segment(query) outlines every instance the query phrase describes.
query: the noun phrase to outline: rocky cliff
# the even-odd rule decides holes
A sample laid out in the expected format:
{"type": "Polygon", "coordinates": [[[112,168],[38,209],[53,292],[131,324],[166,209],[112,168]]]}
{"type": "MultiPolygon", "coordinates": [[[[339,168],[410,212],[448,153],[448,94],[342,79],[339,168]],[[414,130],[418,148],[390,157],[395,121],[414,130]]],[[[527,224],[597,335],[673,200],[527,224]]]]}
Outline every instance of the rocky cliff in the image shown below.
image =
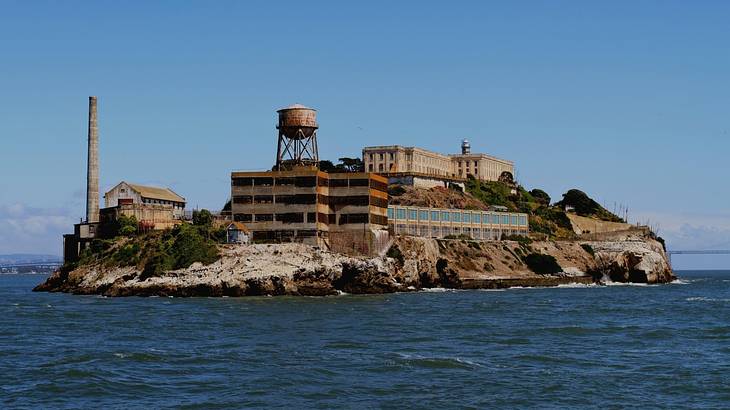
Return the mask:
{"type": "Polygon", "coordinates": [[[463,289],[521,286],[552,286],[568,283],[590,283],[610,280],[623,282],[664,283],[674,279],[661,244],[649,237],[627,237],[601,241],[498,241],[484,242],[461,240],[440,240],[410,237],[397,237],[387,256],[372,258],[354,258],[298,244],[224,246],[220,260],[209,265],[194,264],[188,268],[170,271],[155,275],[144,274],[135,267],[119,267],[100,262],[86,265],[71,271],[62,270],[55,273],[34,290],[115,296],[236,296],[259,295],[329,295],[341,293],[385,293],[437,287],[463,289]],[[551,255],[559,267],[557,271],[547,274],[537,274],[530,265],[528,255],[551,255]]]}

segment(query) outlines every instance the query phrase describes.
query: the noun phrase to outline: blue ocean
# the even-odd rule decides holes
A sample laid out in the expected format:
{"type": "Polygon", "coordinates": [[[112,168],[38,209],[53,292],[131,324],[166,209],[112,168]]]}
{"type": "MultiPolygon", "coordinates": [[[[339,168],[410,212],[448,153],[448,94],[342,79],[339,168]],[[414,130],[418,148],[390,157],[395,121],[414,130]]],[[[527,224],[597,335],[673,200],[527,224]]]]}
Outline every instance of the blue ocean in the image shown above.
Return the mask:
{"type": "Polygon", "coordinates": [[[730,408],[730,271],[684,271],[676,283],[656,286],[572,286],[492,291],[463,291],[435,290],[403,294],[321,297],[183,298],[111,298],[30,292],[31,288],[45,279],[43,275],[0,275],[0,408],[185,408],[501,408],[730,408]]]}

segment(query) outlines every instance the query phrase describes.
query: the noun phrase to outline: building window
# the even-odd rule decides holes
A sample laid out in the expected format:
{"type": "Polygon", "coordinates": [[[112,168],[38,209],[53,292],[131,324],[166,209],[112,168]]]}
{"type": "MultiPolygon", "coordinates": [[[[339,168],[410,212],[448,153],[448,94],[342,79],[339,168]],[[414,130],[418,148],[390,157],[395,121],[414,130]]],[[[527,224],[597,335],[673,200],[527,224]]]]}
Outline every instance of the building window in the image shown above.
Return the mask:
{"type": "Polygon", "coordinates": [[[445,222],[451,221],[450,220],[450,213],[448,212],[441,212],[441,220],[445,222]]]}
{"type": "Polygon", "coordinates": [[[402,220],[406,219],[406,210],[404,209],[397,209],[396,214],[397,212],[396,219],[402,220]]]}
{"type": "Polygon", "coordinates": [[[511,219],[511,224],[516,226],[517,224],[518,226],[518,217],[516,216],[512,216],[511,219]]]}
{"type": "Polygon", "coordinates": [[[508,225],[509,223],[509,216],[507,215],[503,215],[502,218],[502,224],[504,225],[508,225]]]}
{"type": "Polygon", "coordinates": [[[431,221],[439,221],[439,212],[437,211],[431,211],[431,221]]]}
{"type": "Polygon", "coordinates": [[[379,153],[379,159],[382,161],[384,159],[384,155],[383,153],[379,153]]]}
{"type": "Polygon", "coordinates": [[[372,161],[374,160],[374,156],[371,152],[369,155],[369,160],[372,161]]]}
{"type": "Polygon", "coordinates": [[[481,215],[479,214],[474,214],[473,217],[474,221],[472,221],[476,224],[480,224],[481,222],[481,215]]]}
{"type": "Polygon", "coordinates": [[[384,170],[384,166],[381,162],[381,164],[379,164],[378,168],[379,172],[383,172],[384,170]]]}
{"type": "Polygon", "coordinates": [[[425,221],[428,220],[428,211],[422,210],[420,211],[419,212],[419,220],[425,221]]]}
{"type": "Polygon", "coordinates": [[[392,153],[389,153],[389,157],[391,161],[394,160],[394,153],[390,152],[392,153]]]}
{"type": "Polygon", "coordinates": [[[499,224],[499,215],[496,214],[492,214],[492,224],[499,224]]]}
{"type": "Polygon", "coordinates": [[[523,216],[520,216],[519,221],[519,225],[524,226],[528,225],[527,224],[527,217],[523,216]]]}
{"type": "Polygon", "coordinates": [[[463,218],[463,222],[466,223],[471,223],[471,215],[468,213],[464,213],[463,218]]]}
{"type": "Polygon", "coordinates": [[[461,213],[459,212],[453,212],[452,215],[452,221],[455,222],[461,222],[461,213]]]}
{"type": "Polygon", "coordinates": [[[388,208],[387,211],[387,215],[389,219],[392,219],[394,216],[394,212],[393,208],[388,208]]]}
{"type": "Polygon", "coordinates": [[[374,170],[373,164],[369,164],[368,168],[369,172],[373,172],[374,170]]]}

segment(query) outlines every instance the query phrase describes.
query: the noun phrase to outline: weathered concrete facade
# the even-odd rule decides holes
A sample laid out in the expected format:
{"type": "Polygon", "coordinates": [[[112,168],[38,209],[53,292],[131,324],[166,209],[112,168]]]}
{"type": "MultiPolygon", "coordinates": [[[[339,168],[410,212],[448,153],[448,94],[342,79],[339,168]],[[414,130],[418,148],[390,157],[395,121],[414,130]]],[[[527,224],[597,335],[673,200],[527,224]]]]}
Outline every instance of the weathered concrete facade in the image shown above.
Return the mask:
{"type": "Polygon", "coordinates": [[[462,150],[461,154],[446,155],[415,147],[405,147],[398,145],[380,146],[364,147],[363,152],[363,161],[366,171],[379,173],[390,176],[407,175],[419,175],[421,180],[428,177],[449,178],[456,180],[463,180],[469,175],[482,180],[496,181],[506,172],[512,177],[514,173],[514,166],[513,162],[488,155],[476,153],[472,154],[469,150],[462,150]]]}
{"type": "Polygon", "coordinates": [[[253,241],[268,242],[284,242],[295,241],[322,247],[331,248],[347,244],[348,250],[368,254],[373,252],[374,239],[378,239],[378,232],[387,229],[387,178],[368,173],[325,173],[315,168],[299,167],[289,171],[243,172],[232,172],[231,177],[232,212],[234,221],[244,223],[251,232],[253,241]]]}

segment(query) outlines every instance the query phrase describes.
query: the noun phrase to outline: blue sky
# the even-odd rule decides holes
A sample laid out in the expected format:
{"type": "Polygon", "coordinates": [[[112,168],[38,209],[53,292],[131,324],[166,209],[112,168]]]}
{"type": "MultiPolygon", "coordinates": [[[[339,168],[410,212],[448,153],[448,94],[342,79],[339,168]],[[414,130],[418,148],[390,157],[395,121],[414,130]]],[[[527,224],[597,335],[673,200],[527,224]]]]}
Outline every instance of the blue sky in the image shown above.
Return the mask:
{"type": "MultiPolygon", "coordinates": [[[[569,188],[581,188],[612,209],[614,202],[629,205],[631,219],[656,225],[672,248],[730,248],[730,217],[727,158],[730,151],[730,3],[721,1],[501,2],[225,2],[1,1],[0,12],[0,253],[21,252],[60,253],[60,234],[83,214],[87,96],[99,95],[102,190],[122,180],[170,186],[187,198],[191,207],[219,208],[227,198],[231,170],[269,168],[275,159],[275,109],[297,102],[319,109],[321,157],[358,156],[363,145],[394,143],[416,145],[442,152],[455,152],[464,136],[471,140],[473,149],[516,161],[519,181],[529,188],[542,187],[556,199],[569,188]]],[[[730,257],[675,257],[677,268],[730,267],[730,257]]]]}

